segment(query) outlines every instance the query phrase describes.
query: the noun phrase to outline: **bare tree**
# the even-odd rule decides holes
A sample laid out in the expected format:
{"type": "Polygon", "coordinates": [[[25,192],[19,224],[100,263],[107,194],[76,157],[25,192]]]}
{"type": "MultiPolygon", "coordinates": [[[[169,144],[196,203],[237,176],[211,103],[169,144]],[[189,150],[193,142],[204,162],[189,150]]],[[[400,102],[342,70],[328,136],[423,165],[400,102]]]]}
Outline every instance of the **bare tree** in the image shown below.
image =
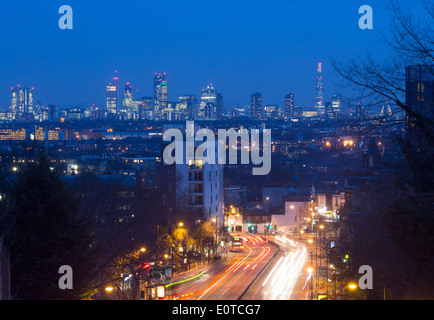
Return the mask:
{"type": "Polygon", "coordinates": [[[385,37],[385,41],[389,44],[394,54],[387,62],[378,62],[371,56],[352,61],[348,64],[333,62],[334,68],[343,80],[343,86],[350,87],[356,92],[355,97],[347,101],[357,101],[366,109],[386,104],[391,105],[391,111],[383,115],[377,116],[367,115],[358,122],[360,126],[368,126],[369,130],[405,124],[406,128],[412,127],[417,128],[417,147],[402,134],[398,139],[403,148],[403,153],[414,176],[413,183],[417,190],[434,190],[433,162],[434,158],[434,120],[424,112],[410,105],[409,101],[423,99],[427,110],[434,108],[432,98],[422,94],[419,90],[415,90],[406,85],[406,81],[408,74],[406,67],[410,65],[428,66],[424,70],[425,76],[431,79],[431,86],[434,80],[434,2],[425,0],[424,7],[425,16],[419,17],[414,16],[411,11],[402,9],[398,0],[390,0],[389,4],[391,15],[391,32],[385,37]]]}
{"type": "MultiPolygon", "coordinates": [[[[366,126],[371,130],[383,129],[400,125],[407,130],[398,130],[400,134],[395,136],[407,166],[400,171],[399,176],[401,182],[406,182],[394,188],[382,208],[376,207],[382,213],[376,219],[382,217],[386,230],[370,224],[370,228],[381,234],[382,238],[375,240],[359,226],[357,230],[360,234],[369,238],[373,244],[369,248],[376,252],[356,249],[362,260],[382,252],[386,248],[395,248],[387,251],[391,264],[383,264],[384,260],[381,256],[375,262],[379,268],[376,272],[381,273],[384,281],[389,281],[386,285],[399,298],[432,298],[433,290],[428,284],[433,282],[434,259],[432,258],[434,253],[432,230],[434,226],[433,206],[434,200],[434,123],[431,112],[434,107],[434,99],[423,92],[432,92],[434,80],[434,1],[424,1],[424,16],[416,16],[409,10],[403,8],[398,0],[389,0],[391,24],[391,32],[384,37],[391,50],[392,56],[385,62],[379,62],[371,56],[354,60],[347,64],[333,62],[335,69],[342,78],[344,86],[352,88],[355,92],[355,97],[348,100],[358,102],[368,110],[387,103],[391,105],[391,112],[377,117],[368,115],[360,120],[359,125],[366,126]],[[414,65],[423,70],[425,79],[413,86],[408,80],[414,65]],[[423,102],[423,108],[415,107],[414,101],[423,102]],[[391,267],[395,272],[392,279],[388,278],[391,267]],[[396,118],[397,113],[402,116],[396,118]]],[[[369,241],[364,238],[359,244],[368,247],[369,241]]]]}

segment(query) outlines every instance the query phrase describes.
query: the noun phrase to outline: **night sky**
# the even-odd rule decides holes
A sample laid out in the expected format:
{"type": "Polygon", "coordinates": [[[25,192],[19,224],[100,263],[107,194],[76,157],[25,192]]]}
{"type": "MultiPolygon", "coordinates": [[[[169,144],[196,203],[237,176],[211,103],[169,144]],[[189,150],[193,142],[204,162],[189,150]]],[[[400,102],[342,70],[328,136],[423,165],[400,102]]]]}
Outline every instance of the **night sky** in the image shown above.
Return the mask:
{"type": "MultiPolygon", "coordinates": [[[[291,91],[295,94],[296,104],[305,107],[314,104],[317,62],[323,62],[326,101],[335,93],[344,92],[335,86],[337,79],[329,60],[346,61],[369,53],[382,61],[391,54],[382,37],[388,33],[390,22],[385,1],[332,0],[324,1],[294,0],[232,0],[198,1],[194,0],[136,1],[83,1],[64,0],[60,1],[2,1],[0,13],[0,107],[10,106],[10,88],[18,84],[35,88],[34,97],[45,105],[52,103],[62,107],[105,105],[105,89],[117,70],[121,90],[129,81],[136,93],[135,98],[153,95],[153,73],[166,71],[169,88],[169,101],[178,101],[178,94],[192,94],[200,96],[200,91],[211,79],[216,89],[223,94],[225,107],[250,104],[250,95],[257,91],[262,93],[263,103],[283,105],[284,96],[291,91]],[[371,5],[374,12],[374,30],[362,30],[358,28],[359,7],[365,4],[371,5]],[[59,30],[59,6],[69,4],[74,10],[74,30],[59,30]]],[[[420,1],[403,0],[402,4],[417,12],[420,8],[420,1]]]]}

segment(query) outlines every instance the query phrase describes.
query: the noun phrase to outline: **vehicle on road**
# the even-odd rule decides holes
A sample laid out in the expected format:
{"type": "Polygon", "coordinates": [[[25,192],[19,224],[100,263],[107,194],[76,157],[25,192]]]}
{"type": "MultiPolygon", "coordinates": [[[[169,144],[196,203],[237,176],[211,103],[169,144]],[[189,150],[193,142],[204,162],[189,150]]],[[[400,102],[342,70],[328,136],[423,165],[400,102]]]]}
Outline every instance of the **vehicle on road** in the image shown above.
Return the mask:
{"type": "Polygon", "coordinates": [[[229,245],[229,250],[232,252],[240,252],[244,251],[245,246],[244,245],[244,239],[241,237],[237,235],[232,235],[230,236],[229,245]]]}

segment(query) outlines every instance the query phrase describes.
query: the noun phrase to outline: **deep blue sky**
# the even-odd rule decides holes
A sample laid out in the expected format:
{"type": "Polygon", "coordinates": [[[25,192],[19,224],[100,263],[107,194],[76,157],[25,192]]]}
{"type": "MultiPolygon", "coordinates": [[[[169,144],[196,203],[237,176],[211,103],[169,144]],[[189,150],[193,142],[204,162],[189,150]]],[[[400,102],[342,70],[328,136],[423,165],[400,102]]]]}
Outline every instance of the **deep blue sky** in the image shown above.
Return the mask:
{"type": "MultiPolygon", "coordinates": [[[[130,82],[134,90],[139,89],[138,96],[153,96],[153,72],[166,72],[169,86],[169,100],[177,100],[179,94],[194,94],[200,97],[200,90],[212,79],[216,89],[223,94],[225,106],[250,104],[250,94],[261,91],[264,104],[283,104],[284,95],[290,92],[295,94],[296,104],[313,103],[315,92],[316,63],[323,62],[326,100],[340,88],[335,89],[336,77],[329,62],[331,58],[342,62],[368,53],[383,60],[390,52],[381,35],[388,32],[390,22],[384,0],[330,0],[326,1],[292,0],[229,0],[99,1],[62,0],[58,1],[8,1],[1,4],[0,19],[0,106],[10,106],[10,88],[17,84],[35,88],[34,97],[45,105],[52,103],[60,106],[105,105],[105,88],[117,69],[122,90],[126,82],[130,82]],[[372,5],[374,12],[374,30],[362,30],[358,28],[358,8],[365,4],[372,5]],[[69,4],[74,9],[74,30],[59,30],[59,6],[69,4]]],[[[402,0],[404,4],[416,11],[420,6],[419,0],[402,0]]]]}

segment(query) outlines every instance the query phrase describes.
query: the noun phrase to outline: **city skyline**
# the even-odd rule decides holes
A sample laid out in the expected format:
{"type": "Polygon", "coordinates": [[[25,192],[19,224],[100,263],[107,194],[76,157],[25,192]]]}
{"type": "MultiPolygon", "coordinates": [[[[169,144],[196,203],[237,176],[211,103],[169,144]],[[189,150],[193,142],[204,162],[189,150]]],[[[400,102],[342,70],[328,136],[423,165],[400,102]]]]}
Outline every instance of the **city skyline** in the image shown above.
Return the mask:
{"type": "MultiPolygon", "coordinates": [[[[107,106],[107,92],[111,91],[116,92],[120,105],[113,106],[113,110],[121,108],[123,97],[122,95],[123,87],[133,87],[131,94],[133,99],[139,100],[145,97],[151,96],[156,97],[156,89],[159,85],[155,84],[157,74],[162,76],[164,80],[158,80],[165,81],[164,87],[168,88],[168,82],[165,78],[167,73],[154,73],[149,76],[154,76],[153,92],[149,94],[144,94],[142,88],[135,87],[134,84],[127,80],[118,78],[118,71],[115,69],[113,78],[106,85],[105,95],[98,98],[99,102],[98,103],[94,102],[93,103],[84,101],[78,104],[68,104],[56,105],[64,109],[79,107],[88,108],[94,107],[112,109],[107,106]],[[119,86],[121,86],[121,90],[119,92],[119,86]]],[[[168,96],[168,101],[178,101],[178,97],[189,95],[200,97],[203,90],[210,86],[214,86],[211,78],[207,85],[205,82],[201,89],[196,88],[187,92],[181,93],[176,96],[173,94],[168,96]]],[[[312,101],[302,101],[300,105],[303,105],[305,110],[311,111],[315,110],[315,101],[316,97],[315,92],[315,88],[312,88],[312,101]]],[[[268,102],[266,101],[264,105],[276,105],[283,107],[285,103],[285,98],[289,91],[283,97],[273,98],[268,97],[268,102]]],[[[251,105],[250,101],[244,104],[225,104],[224,107],[232,110],[237,107],[247,107],[251,105]]],[[[45,106],[56,103],[46,103],[39,98],[36,93],[35,98],[35,104],[41,101],[41,105],[45,106]]],[[[9,105],[3,106],[4,111],[11,111],[11,100],[9,95],[9,105]]],[[[29,87],[25,85],[17,84],[10,88],[19,87],[29,87]]],[[[322,97],[326,100],[335,95],[335,92],[328,97],[322,97]]],[[[150,93],[148,89],[145,93],[150,93]]],[[[257,93],[262,93],[260,89],[257,93]]],[[[116,112],[108,111],[110,113],[114,113],[116,112]]],[[[31,90],[35,90],[33,86],[31,90]]],[[[97,91],[101,91],[100,87],[97,91]]],[[[322,64],[320,61],[318,64],[322,64]]],[[[250,97],[253,94],[249,94],[250,97]]]]}
{"type": "Polygon", "coordinates": [[[345,61],[363,52],[369,52],[385,60],[388,51],[381,34],[388,33],[387,8],[383,2],[375,5],[375,25],[373,30],[361,30],[358,26],[358,6],[347,4],[335,8],[330,4],[318,3],[313,10],[306,10],[306,4],[298,0],[290,4],[274,1],[263,9],[263,1],[254,1],[247,4],[240,2],[232,3],[222,2],[219,6],[201,5],[193,1],[184,7],[175,3],[167,4],[165,12],[168,23],[157,29],[152,28],[159,18],[148,13],[146,22],[141,24],[134,19],[139,12],[161,9],[162,4],[150,3],[148,8],[136,2],[127,8],[112,4],[106,8],[93,4],[71,4],[74,9],[74,30],[60,30],[56,24],[59,17],[56,9],[47,4],[27,4],[18,10],[17,4],[7,3],[4,8],[5,16],[0,25],[9,32],[2,35],[0,40],[9,44],[0,55],[0,67],[3,73],[0,83],[0,107],[10,107],[9,88],[18,84],[35,87],[35,102],[39,100],[45,105],[52,104],[73,107],[80,105],[104,105],[106,81],[113,77],[114,70],[118,71],[120,84],[131,83],[140,96],[152,96],[153,89],[151,75],[155,72],[167,72],[172,89],[169,98],[185,94],[199,95],[203,86],[211,80],[225,98],[225,105],[231,108],[250,104],[250,97],[253,92],[261,92],[265,103],[283,105],[285,95],[292,91],[297,97],[298,104],[312,105],[315,97],[315,71],[317,63],[322,62],[324,66],[325,82],[324,94],[326,98],[339,93],[330,60],[345,61]],[[27,44],[17,41],[22,32],[28,33],[27,44]],[[182,12],[191,15],[193,20],[180,19],[182,12]],[[41,24],[34,27],[35,11],[41,24]],[[324,23],[329,27],[325,33],[319,30],[324,23]],[[201,14],[202,9],[210,12],[205,19],[201,14]],[[20,12],[20,19],[15,21],[16,12],[20,12]],[[116,22],[116,28],[111,27],[112,20],[116,22]],[[30,46],[33,50],[24,50],[24,46],[30,46]],[[95,10],[100,13],[94,17],[95,10]],[[39,34],[45,34],[43,40],[39,34]]]}
{"type": "Polygon", "coordinates": [[[276,301],[285,311],[293,300],[345,300],[422,300],[434,298],[434,249],[431,230],[434,222],[434,1],[383,0],[365,4],[348,1],[295,0],[180,1],[80,2],[61,3],[9,2],[1,10],[0,93],[0,300],[142,300],[166,300],[170,304],[157,310],[163,319],[176,315],[217,315],[278,317],[285,313],[266,301],[276,301]],[[194,300],[209,301],[210,308],[195,306],[194,300]]]}
{"type": "Polygon", "coordinates": [[[262,94],[258,92],[252,93],[250,105],[228,107],[224,102],[223,95],[215,89],[212,81],[202,89],[199,97],[189,94],[183,94],[169,99],[169,86],[165,73],[154,73],[154,92],[153,97],[139,95],[139,90],[133,87],[130,82],[126,82],[124,89],[119,91],[120,81],[116,70],[112,80],[106,87],[106,93],[105,104],[101,104],[70,106],[57,106],[53,104],[45,106],[37,98],[33,98],[34,87],[31,88],[29,102],[27,96],[28,89],[19,85],[11,88],[11,106],[1,113],[0,120],[36,120],[40,121],[53,120],[58,117],[62,118],[61,114],[55,114],[56,110],[68,118],[71,114],[78,119],[101,118],[108,118],[122,120],[161,120],[176,121],[188,119],[202,120],[200,119],[217,120],[226,117],[246,117],[258,120],[263,119],[283,119],[287,121],[297,120],[304,117],[335,118],[342,116],[341,112],[352,114],[354,110],[350,104],[345,106],[341,98],[335,94],[328,99],[324,95],[324,83],[322,73],[322,65],[320,61],[317,72],[317,83],[315,92],[315,104],[302,107],[296,101],[294,93],[289,93],[284,96],[283,104],[262,103],[262,94]],[[32,106],[36,100],[35,107],[32,106]]]}

